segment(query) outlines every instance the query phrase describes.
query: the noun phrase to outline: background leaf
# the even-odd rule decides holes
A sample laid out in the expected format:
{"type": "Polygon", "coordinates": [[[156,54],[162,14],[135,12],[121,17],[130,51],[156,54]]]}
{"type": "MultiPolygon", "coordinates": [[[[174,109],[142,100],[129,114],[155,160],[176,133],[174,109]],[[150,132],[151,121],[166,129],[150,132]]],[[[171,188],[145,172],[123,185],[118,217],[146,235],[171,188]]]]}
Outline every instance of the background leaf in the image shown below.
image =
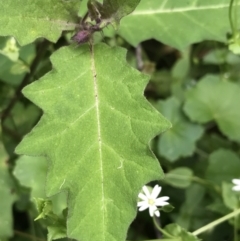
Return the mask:
{"type": "Polygon", "coordinates": [[[172,170],[165,175],[164,182],[165,182],[175,187],[181,188],[185,188],[189,186],[191,184],[193,173],[191,169],[183,167],[180,167],[173,170],[172,170]]]}
{"type": "Polygon", "coordinates": [[[209,157],[209,164],[206,171],[206,178],[218,184],[224,182],[222,181],[226,181],[230,182],[234,178],[239,178],[240,162],[240,160],[238,156],[233,152],[229,150],[221,149],[219,149],[211,154],[209,157]]]}
{"type": "Polygon", "coordinates": [[[201,213],[203,209],[201,209],[202,205],[204,205],[203,202],[204,196],[206,192],[206,191],[203,186],[199,185],[200,184],[193,183],[186,191],[185,195],[186,197],[184,202],[182,203],[179,214],[176,219],[176,223],[177,223],[182,227],[188,230],[193,226],[195,220],[196,223],[196,218],[198,218],[199,214],[200,211],[201,213]]]}
{"type": "Polygon", "coordinates": [[[49,41],[56,42],[60,36],[63,30],[74,30],[77,19],[77,13],[80,6],[80,0],[63,1],[55,0],[47,1],[49,0],[28,0],[24,1],[24,5],[21,0],[10,0],[6,2],[0,1],[0,35],[5,36],[10,35],[16,38],[20,45],[25,45],[32,42],[39,37],[43,37],[49,40],[49,41]]]}
{"type": "MultiPolygon", "coordinates": [[[[22,156],[17,160],[16,165],[13,174],[19,181],[21,185],[27,187],[31,188],[31,198],[33,202],[35,198],[46,198],[45,189],[46,178],[47,172],[47,167],[48,167],[46,158],[42,157],[36,157],[22,156]],[[25,171],[28,170],[27,172],[25,171]]],[[[53,212],[59,215],[60,215],[65,208],[66,208],[67,202],[66,194],[65,192],[61,192],[56,195],[52,196],[50,199],[52,202],[53,208],[53,212]]]]}
{"type": "Polygon", "coordinates": [[[141,0],[103,0],[103,8],[105,13],[106,11],[107,16],[104,17],[112,18],[110,17],[114,18],[118,23],[120,20],[120,19],[129,14],[136,8],[140,1],[141,0]]]}
{"type": "MultiPolygon", "coordinates": [[[[230,32],[230,28],[228,16],[229,0],[198,0],[194,1],[184,0],[179,1],[173,0],[164,1],[148,0],[142,0],[134,12],[122,20],[119,34],[135,47],[142,41],[153,38],[157,40],[179,49],[183,49],[189,45],[207,39],[209,40],[226,41],[226,34],[230,32]]],[[[237,13],[236,18],[240,18],[240,3],[236,3],[239,5],[233,10],[237,13]]]]}
{"type": "Polygon", "coordinates": [[[30,134],[26,136],[17,148],[18,153],[29,155],[46,155],[50,161],[46,190],[48,197],[66,188],[69,192],[68,206],[69,210],[68,221],[68,237],[85,241],[91,239],[115,241],[125,241],[128,227],[136,212],[137,195],[143,185],[152,180],[162,178],[161,168],[155,159],[147,144],[158,132],[165,130],[170,126],[168,121],[163,118],[146,100],[141,94],[148,80],[146,77],[126,64],[125,57],[126,53],[123,49],[107,47],[104,43],[94,46],[94,51],[89,51],[89,45],[84,45],[78,49],[71,47],[62,48],[52,56],[53,71],[24,90],[24,94],[43,109],[45,113],[40,121],[30,134]]]}
{"type": "Polygon", "coordinates": [[[236,103],[240,103],[240,87],[236,84],[223,79],[217,76],[208,75],[199,81],[199,83],[193,88],[187,92],[186,97],[186,102],[184,108],[184,110],[189,117],[194,121],[201,123],[206,123],[213,120],[217,123],[222,133],[226,135],[229,139],[233,140],[240,141],[240,121],[239,123],[240,115],[239,107],[236,103]]]}
{"type": "Polygon", "coordinates": [[[229,209],[234,210],[238,208],[239,206],[239,197],[238,193],[232,190],[233,184],[231,183],[232,184],[224,182],[222,184],[222,195],[224,203],[229,209]]]}
{"type": "Polygon", "coordinates": [[[41,113],[40,111],[35,105],[31,104],[27,106],[20,102],[17,102],[11,110],[11,115],[12,113],[13,117],[5,119],[3,123],[2,124],[2,132],[3,136],[2,137],[5,148],[9,155],[11,156],[15,155],[14,150],[16,146],[20,141],[20,137],[24,135],[29,132],[34,125],[39,119],[39,117],[41,113]],[[14,135],[9,135],[9,131],[10,133],[12,132],[16,134],[14,135]]]}
{"type": "Polygon", "coordinates": [[[180,101],[174,97],[172,97],[164,101],[159,101],[156,106],[159,111],[169,120],[170,120],[172,124],[172,128],[166,132],[161,135],[158,141],[158,153],[163,156],[167,159],[171,161],[176,161],[179,157],[183,157],[192,155],[195,149],[195,143],[201,136],[203,132],[203,128],[199,125],[194,124],[187,120],[181,111],[180,101]]]}
{"type": "MultiPolygon", "coordinates": [[[[9,237],[13,234],[12,230],[13,226],[12,213],[12,205],[16,198],[14,192],[14,187],[13,182],[10,176],[7,163],[7,159],[8,157],[1,142],[0,143],[0,198],[1,196],[0,205],[0,239],[9,237]]],[[[1,129],[0,131],[0,141],[1,139],[1,129]]]]}

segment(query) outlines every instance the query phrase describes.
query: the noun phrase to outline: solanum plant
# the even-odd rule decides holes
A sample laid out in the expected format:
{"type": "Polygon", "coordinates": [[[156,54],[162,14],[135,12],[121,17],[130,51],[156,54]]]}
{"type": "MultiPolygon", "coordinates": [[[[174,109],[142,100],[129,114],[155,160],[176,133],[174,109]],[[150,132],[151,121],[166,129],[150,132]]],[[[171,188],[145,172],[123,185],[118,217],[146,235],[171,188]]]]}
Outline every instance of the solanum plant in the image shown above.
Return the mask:
{"type": "Polygon", "coordinates": [[[238,45],[237,41],[238,31],[237,21],[240,5],[236,0],[198,0],[194,1],[156,0],[25,0],[9,0],[0,2],[0,81],[1,140],[0,147],[0,241],[41,240],[51,241],[56,239],[90,241],[160,240],[177,241],[220,240],[238,240],[240,204],[239,199],[240,156],[240,114],[239,110],[240,92],[238,45]],[[218,224],[225,225],[219,235],[218,224]],[[144,224],[152,230],[144,231],[144,224]]]}

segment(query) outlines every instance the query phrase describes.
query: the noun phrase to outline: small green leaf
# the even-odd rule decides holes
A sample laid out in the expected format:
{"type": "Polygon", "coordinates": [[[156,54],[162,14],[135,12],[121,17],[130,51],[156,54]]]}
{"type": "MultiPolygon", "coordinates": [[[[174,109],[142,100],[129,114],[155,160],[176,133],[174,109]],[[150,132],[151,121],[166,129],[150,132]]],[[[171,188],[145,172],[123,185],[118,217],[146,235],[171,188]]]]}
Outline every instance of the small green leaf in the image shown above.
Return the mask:
{"type": "Polygon", "coordinates": [[[48,229],[48,241],[59,239],[67,237],[66,225],[62,225],[62,223],[57,223],[53,226],[49,225],[47,229],[48,229]]]}
{"type": "Polygon", "coordinates": [[[182,188],[186,188],[190,185],[192,180],[191,180],[193,175],[193,171],[191,169],[183,167],[179,167],[165,174],[164,182],[165,182],[175,187],[182,188]]]}
{"type": "Polygon", "coordinates": [[[159,154],[171,161],[176,161],[180,157],[184,157],[192,155],[195,149],[195,145],[196,141],[200,138],[203,132],[203,128],[199,125],[194,124],[188,121],[181,112],[180,103],[175,97],[171,97],[165,101],[159,101],[156,106],[159,111],[172,123],[172,128],[166,132],[161,135],[158,141],[158,150],[159,154]]]}
{"type": "MultiPolygon", "coordinates": [[[[179,226],[180,225],[174,224],[170,224],[166,226],[165,225],[164,230],[171,235],[176,238],[179,238],[176,240],[183,241],[201,241],[198,238],[189,232],[188,232],[184,229],[179,226]]],[[[165,235],[163,236],[166,238],[168,238],[165,235]]]]}
{"type": "Polygon", "coordinates": [[[79,0],[64,1],[54,0],[28,0],[24,1],[24,5],[21,0],[9,0],[6,2],[0,1],[0,35],[5,36],[9,35],[14,36],[21,45],[25,45],[32,42],[39,37],[43,37],[53,42],[56,42],[60,36],[63,30],[74,30],[77,19],[77,14],[80,4],[79,0]]]}
{"type": "MultiPolygon", "coordinates": [[[[164,1],[150,0],[142,0],[134,12],[122,20],[120,30],[120,35],[128,41],[131,45],[136,46],[142,41],[153,38],[161,42],[179,49],[183,49],[193,43],[208,39],[209,40],[226,41],[226,33],[230,31],[230,26],[228,16],[229,4],[229,0],[198,0],[194,1],[184,0],[179,1],[173,0],[164,1]],[[220,19],[222,21],[216,21],[216,19],[220,19]]],[[[238,2],[235,6],[234,12],[236,12],[238,19],[240,13],[239,9],[240,3],[238,2]]]]}
{"type": "Polygon", "coordinates": [[[60,217],[53,212],[53,206],[51,201],[49,200],[37,198],[38,199],[35,199],[38,212],[39,212],[39,214],[37,218],[35,218],[35,222],[36,221],[40,219],[45,219],[46,223],[47,223],[48,235],[48,241],[54,240],[56,239],[63,238],[67,237],[66,222],[65,218],[61,217],[60,217]]]}
{"type": "Polygon", "coordinates": [[[224,203],[229,209],[234,210],[238,208],[239,208],[239,194],[235,191],[232,190],[233,184],[228,183],[224,182],[222,184],[222,195],[224,203]]]}
{"type": "Polygon", "coordinates": [[[2,54],[9,58],[11,61],[16,62],[18,60],[19,56],[19,49],[16,43],[16,40],[12,37],[10,38],[6,41],[6,45],[5,46],[2,50],[0,48],[0,54],[2,54]]]}
{"type": "Polygon", "coordinates": [[[111,48],[103,44],[93,45],[91,51],[86,43],[77,49],[71,46],[62,48],[51,57],[54,70],[24,89],[24,94],[44,110],[44,114],[37,126],[27,135],[16,149],[17,153],[29,155],[44,155],[49,159],[49,165],[46,186],[47,197],[68,189],[68,207],[69,213],[67,225],[68,237],[85,241],[92,240],[125,241],[128,227],[136,215],[137,196],[143,185],[150,181],[161,178],[163,174],[158,162],[153,155],[148,145],[149,141],[158,133],[166,129],[170,126],[169,122],[158,113],[147,101],[142,94],[149,78],[130,67],[126,62],[126,51],[118,47],[111,48]]]}
{"type": "Polygon", "coordinates": [[[229,150],[221,149],[219,149],[211,154],[209,157],[209,164],[206,171],[206,178],[210,180],[215,182],[216,184],[220,184],[224,181],[231,182],[233,178],[235,178],[239,176],[240,164],[240,160],[238,156],[233,152],[229,150]]]}
{"type": "Polygon", "coordinates": [[[240,88],[237,84],[224,80],[222,80],[218,77],[209,75],[200,80],[198,84],[186,94],[186,102],[184,108],[187,115],[194,121],[201,123],[206,123],[210,121],[215,120],[223,134],[225,134],[229,139],[233,140],[240,141],[240,115],[239,106],[235,103],[240,103],[240,88]]]}
{"type": "Polygon", "coordinates": [[[174,205],[173,207],[170,203],[169,205],[166,205],[160,208],[159,210],[167,213],[171,212],[174,208],[174,205]]]}
{"type": "Polygon", "coordinates": [[[8,38],[4,37],[0,37],[0,80],[6,83],[14,86],[18,86],[21,82],[26,73],[29,72],[29,68],[32,61],[35,56],[35,46],[32,44],[27,45],[20,48],[12,37],[8,38]]]}
{"type": "Polygon", "coordinates": [[[41,219],[45,219],[46,217],[51,215],[52,211],[52,202],[49,200],[37,198],[38,199],[35,199],[38,212],[39,212],[39,214],[37,218],[35,218],[35,221],[41,219]]]}

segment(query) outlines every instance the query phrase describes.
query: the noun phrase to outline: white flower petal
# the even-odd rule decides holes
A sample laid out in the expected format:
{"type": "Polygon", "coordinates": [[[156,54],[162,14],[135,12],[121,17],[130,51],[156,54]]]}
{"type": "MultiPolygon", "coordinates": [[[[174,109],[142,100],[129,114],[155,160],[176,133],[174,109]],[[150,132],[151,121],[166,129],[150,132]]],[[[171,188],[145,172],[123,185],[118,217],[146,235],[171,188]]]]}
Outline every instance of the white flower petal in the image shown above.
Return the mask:
{"type": "Polygon", "coordinates": [[[152,205],[150,206],[149,207],[149,213],[152,218],[154,214],[157,209],[157,207],[153,205],[152,205]]]}
{"type": "Polygon", "coordinates": [[[146,209],[150,206],[146,203],[142,205],[139,209],[139,211],[147,210],[146,209]]]}
{"type": "Polygon", "coordinates": [[[236,185],[240,185],[240,179],[233,179],[232,182],[236,185]]]}
{"type": "Polygon", "coordinates": [[[162,206],[162,207],[170,204],[167,202],[162,202],[160,206],[162,206]]]}
{"type": "Polygon", "coordinates": [[[155,211],[154,214],[158,217],[160,217],[160,213],[159,210],[155,211]]]}
{"type": "Polygon", "coordinates": [[[154,199],[156,199],[160,193],[162,188],[158,185],[155,185],[151,194],[151,198],[154,199]]]}
{"type": "Polygon", "coordinates": [[[148,205],[148,201],[139,201],[137,204],[138,207],[142,206],[146,204],[148,205]]]}
{"type": "Polygon", "coordinates": [[[150,194],[148,189],[147,186],[143,186],[143,191],[148,199],[149,197],[150,199],[150,194]]]}
{"type": "Polygon", "coordinates": [[[235,186],[231,189],[235,191],[240,191],[240,186],[235,186]]]}
{"type": "Polygon", "coordinates": [[[170,197],[165,196],[163,197],[157,198],[155,201],[155,205],[158,206],[163,206],[169,204],[168,202],[164,202],[170,199],[168,198],[170,197]]]}
{"type": "Polygon", "coordinates": [[[139,193],[138,197],[143,200],[147,201],[148,199],[143,193],[139,193]]]}

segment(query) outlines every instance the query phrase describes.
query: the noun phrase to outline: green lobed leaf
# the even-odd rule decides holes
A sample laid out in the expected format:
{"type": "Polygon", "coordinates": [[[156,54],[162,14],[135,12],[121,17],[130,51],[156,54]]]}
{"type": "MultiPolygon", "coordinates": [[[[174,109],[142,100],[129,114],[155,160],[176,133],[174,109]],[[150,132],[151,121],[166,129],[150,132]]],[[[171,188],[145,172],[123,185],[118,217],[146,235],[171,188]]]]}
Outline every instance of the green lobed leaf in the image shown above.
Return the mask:
{"type": "Polygon", "coordinates": [[[209,157],[209,164],[206,171],[206,178],[218,184],[220,184],[224,181],[231,182],[233,178],[235,178],[239,176],[240,164],[240,160],[238,156],[233,152],[229,150],[223,149],[219,149],[211,154],[209,157]]]}
{"type": "Polygon", "coordinates": [[[240,103],[240,87],[236,84],[220,78],[216,76],[208,75],[199,81],[199,83],[186,94],[186,102],[184,106],[184,110],[189,117],[194,121],[201,123],[206,123],[213,120],[217,123],[222,133],[232,140],[240,141],[240,115],[239,106],[235,103],[240,103]]]}
{"type": "Polygon", "coordinates": [[[126,64],[126,51],[118,47],[111,48],[103,44],[98,44],[91,52],[88,45],[84,45],[77,49],[72,47],[65,47],[56,52],[51,58],[53,66],[53,70],[38,81],[25,88],[23,92],[30,99],[44,110],[44,114],[37,126],[25,137],[15,151],[20,154],[33,155],[45,155],[50,161],[46,185],[46,194],[50,196],[63,190],[68,190],[69,195],[68,204],[69,209],[67,227],[68,237],[78,239],[82,241],[94,240],[125,241],[128,227],[136,214],[137,195],[144,184],[152,180],[161,178],[164,174],[149,148],[148,143],[156,134],[166,129],[170,126],[169,122],[158,113],[147,101],[143,95],[143,90],[148,81],[148,77],[143,75],[126,64]]]}
{"type": "Polygon", "coordinates": [[[195,145],[196,141],[200,138],[203,132],[203,128],[200,125],[194,124],[187,120],[181,111],[180,101],[176,97],[171,97],[164,101],[159,101],[156,106],[159,111],[167,118],[171,121],[172,125],[171,129],[161,135],[157,142],[158,150],[159,154],[163,156],[167,159],[171,161],[175,161],[179,158],[189,156],[193,154],[195,149],[195,145]]]}
{"type": "Polygon", "coordinates": [[[176,168],[165,174],[164,182],[168,183],[168,184],[173,186],[175,187],[182,188],[186,188],[191,184],[192,180],[193,172],[191,169],[184,167],[178,167],[180,168],[176,168]]]}
{"type": "MultiPolygon", "coordinates": [[[[173,0],[164,1],[148,0],[142,0],[134,12],[122,20],[119,34],[134,46],[145,40],[153,38],[166,44],[182,50],[189,45],[206,39],[211,40],[226,41],[226,33],[230,32],[230,26],[228,16],[229,0],[198,0],[194,1],[184,0],[179,1],[173,0]]],[[[236,9],[233,10],[238,14],[236,18],[240,18],[240,3],[236,3],[236,9]]]]}
{"type": "MultiPolygon", "coordinates": [[[[0,198],[1,196],[0,205],[0,239],[5,238],[12,236],[13,232],[12,208],[12,205],[15,200],[15,196],[13,192],[13,182],[9,174],[9,172],[7,164],[6,164],[8,157],[1,142],[0,143],[0,198]]],[[[1,140],[1,129],[0,131],[0,142],[1,140]]]]}
{"type": "Polygon", "coordinates": [[[79,0],[64,1],[54,0],[28,0],[24,1],[24,3],[20,0],[8,0],[7,2],[1,1],[0,4],[0,35],[5,36],[11,35],[16,38],[20,45],[25,45],[32,42],[39,37],[43,37],[49,40],[49,41],[56,42],[61,35],[63,30],[74,30],[77,18],[77,14],[80,4],[79,0]]]}

